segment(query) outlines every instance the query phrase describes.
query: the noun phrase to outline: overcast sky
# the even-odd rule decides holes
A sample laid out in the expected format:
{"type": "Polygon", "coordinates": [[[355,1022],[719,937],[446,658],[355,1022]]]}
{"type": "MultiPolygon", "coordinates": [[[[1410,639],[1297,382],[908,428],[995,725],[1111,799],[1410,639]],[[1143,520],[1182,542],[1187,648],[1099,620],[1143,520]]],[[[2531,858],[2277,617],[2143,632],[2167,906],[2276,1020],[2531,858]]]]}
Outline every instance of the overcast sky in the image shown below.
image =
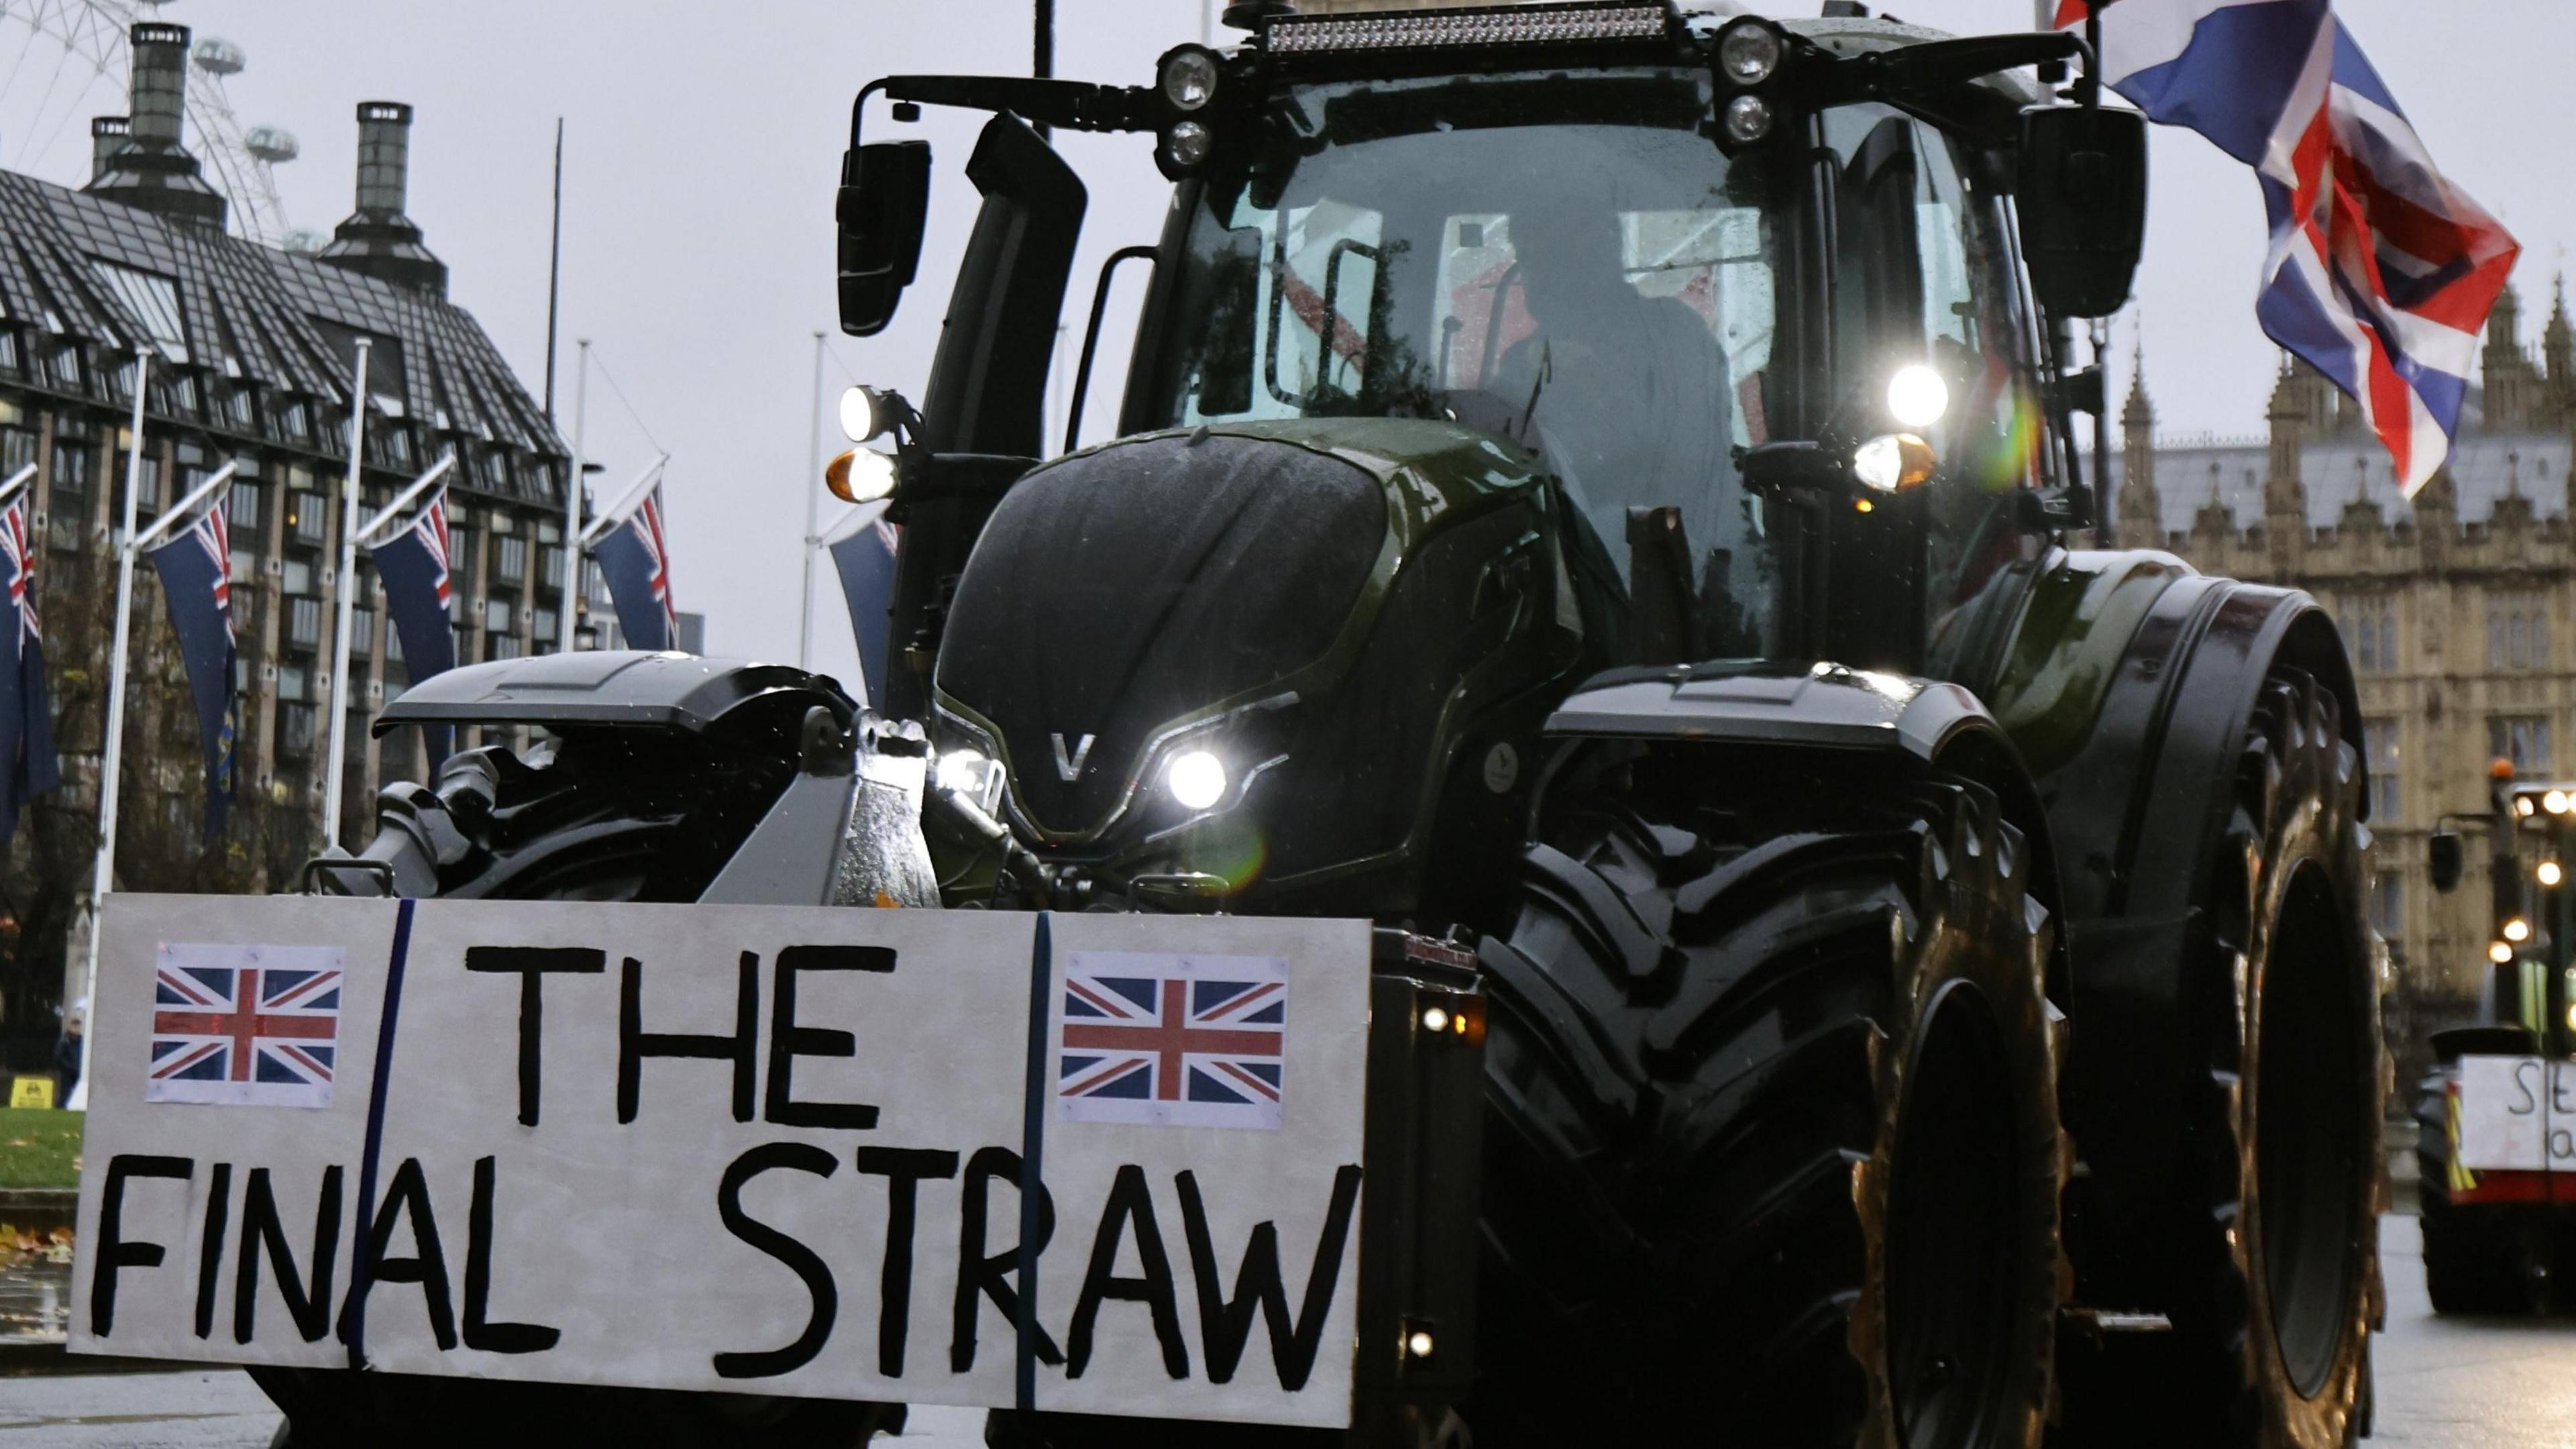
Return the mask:
{"type": "MultiPolygon", "coordinates": [[[[560,417],[571,434],[573,338],[586,336],[637,416],[593,373],[587,443],[615,492],[662,447],[673,454],[667,498],[679,607],[709,615],[711,652],[794,658],[815,330],[830,333],[829,393],[854,376],[918,393],[974,198],[960,171],[977,123],[936,113],[922,128],[939,160],[922,284],[885,337],[846,340],[833,325],[831,208],[852,94],[890,71],[1019,71],[1029,63],[1027,0],[168,0],[160,16],[236,42],[250,61],[228,90],[244,125],[281,124],[302,138],[303,157],[277,173],[293,223],[326,231],[350,210],[357,101],[392,98],[417,107],[409,211],[452,272],[451,291],[541,392],[545,334],[547,205],[554,118],[568,123],[560,417]]],[[[2563,66],[2576,51],[2576,5],[2566,0],[2340,0],[2340,10],[2451,177],[2506,220],[2526,246],[2520,282],[2534,333],[2576,218],[2562,160],[2571,138],[2563,66]]],[[[2260,201],[2250,175],[2192,134],[2156,132],[2151,237],[2135,305],[2119,319],[2120,352],[2143,326],[2149,382],[2165,432],[2257,432],[2276,355],[2257,331],[2250,305],[2265,244],[2260,201]]],[[[86,178],[87,116],[124,111],[117,79],[96,80],[8,17],[44,8],[34,0],[0,0],[0,165],[74,185],[86,178]]],[[[1164,47],[1200,35],[1202,0],[1060,0],[1059,74],[1141,83],[1164,47]]],[[[1092,209],[1074,291],[1078,309],[1106,252],[1155,238],[1165,193],[1143,138],[1074,136],[1063,147],[1092,187],[1092,209]]],[[[1962,32],[2028,26],[2031,0],[1904,0],[1903,18],[1962,32]]],[[[816,582],[815,663],[852,674],[855,656],[825,562],[816,582]]],[[[1758,7],[1777,14],[1814,14],[1804,1],[1758,7]]],[[[1103,361],[1114,368],[1123,353],[1113,325],[1103,361]]],[[[840,447],[826,409],[824,448],[840,447]]]]}

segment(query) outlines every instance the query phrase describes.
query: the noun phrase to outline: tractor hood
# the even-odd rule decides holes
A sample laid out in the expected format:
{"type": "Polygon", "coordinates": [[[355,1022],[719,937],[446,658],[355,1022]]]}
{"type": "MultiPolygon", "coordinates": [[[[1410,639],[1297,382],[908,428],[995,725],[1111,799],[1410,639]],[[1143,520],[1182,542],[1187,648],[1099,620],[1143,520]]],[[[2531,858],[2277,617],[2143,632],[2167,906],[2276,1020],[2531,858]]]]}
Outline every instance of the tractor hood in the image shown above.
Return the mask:
{"type": "MultiPolygon", "coordinates": [[[[1495,437],[1449,422],[1382,419],[1309,419],[1206,427],[1123,439],[1049,464],[1019,481],[994,511],[960,580],[943,634],[935,681],[943,730],[989,752],[1006,770],[1008,814],[1041,849],[1099,845],[1086,856],[1239,804],[1264,776],[1320,749],[1319,723],[1363,707],[1375,716],[1367,749],[1335,743],[1336,773],[1369,773],[1368,786],[1410,810],[1425,762],[1395,757],[1431,742],[1440,710],[1460,681],[1456,667],[1428,665],[1426,655],[1464,644],[1478,579],[1500,554],[1535,552],[1531,510],[1544,508],[1537,463],[1495,437]],[[1197,810],[1166,797],[1160,770],[1170,755],[1206,748],[1226,766],[1225,799],[1197,810]],[[1480,535],[1443,574],[1464,573],[1425,608],[1389,605],[1462,530],[1480,535]],[[1386,653],[1388,632],[1423,636],[1417,647],[1386,653]],[[1410,679],[1375,680],[1379,659],[1410,679]]],[[[1542,581],[1551,571],[1536,557],[1522,572],[1542,581]]]]}

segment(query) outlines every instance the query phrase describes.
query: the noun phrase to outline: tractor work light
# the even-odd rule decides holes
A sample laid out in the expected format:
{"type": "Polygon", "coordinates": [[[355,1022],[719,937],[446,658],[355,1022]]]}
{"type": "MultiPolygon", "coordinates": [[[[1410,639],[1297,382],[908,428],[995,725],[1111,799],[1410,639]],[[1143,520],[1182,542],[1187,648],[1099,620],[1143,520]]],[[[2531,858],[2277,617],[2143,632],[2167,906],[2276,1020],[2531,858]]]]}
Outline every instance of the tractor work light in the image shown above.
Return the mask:
{"type": "Polygon", "coordinates": [[[2541,808],[2548,813],[2555,815],[2568,813],[2570,801],[2567,791],[2553,788],[2544,792],[2541,798],[2541,808]]]}
{"type": "Polygon", "coordinates": [[[1165,101],[1173,110],[1184,113],[1202,110],[1214,100],[1221,78],[1221,69],[1216,56],[1204,47],[1184,46],[1169,53],[1162,61],[1159,70],[1159,88],[1165,101]]]}
{"type": "Polygon", "coordinates": [[[1192,170],[1205,163],[1214,148],[1214,134],[1207,126],[1197,120],[1184,120],[1172,126],[1165,136],[1162,149],[1163,158],[1169,167],[1183,171],[1192,170]]]}
{"type": "Polygon", "coordinates": [[[1736,144],[1747,145],[1760,141],[1770,133],[1775,119],[1775,111],[1770,102],[1758,95],[1737,95],[1726,105],[1723,123],[1728,139],[1736,144]]]}
{"type": "Polygon", "coordinates": [[[2502,941],[2491,942],[2488,952],[2490,961],[2499,965],[2508,964],[2514,960],[2515,954],[2513,947],[2502,941]]]}
{"type": "Polygon", "coordinates": [[[1948,387],[1938,372],[1924,364],[1910,364],[1898,369],[1891,379],[1887,399],[1889,413],[1905,428],[1917,430],[1931,427],[1945,417],[1949,404],[1948,387]]]}
{"type": "Polygon", "coordinates": [[[2502,934],[2506,941],[2519,944],[2529,939],[2531,933],[2529,923],[2520,917],[2505,920],[2502,929],[2502,934]]]}
{"type": "Polygon", "coordinates": [[[2516,812],[2519,816],[2527,818],[2534,815],[2536,808],[2535,803],[2529,796],[2521,796],[2516,798],[2514,803],[2516,812]]]}
{"type": "Polygon", "coordinates": [[[1726,79],[1740,86],[1755,86],[1767,80],[1777,71],[1784,49],[1780,33],[1770,25],[1756,19],[1742,19],[1731,24],[1721,33],[1716,50],[1719,71],[1726,79]]]}
{"type": "Polygon", "coordinates": [[[898,479],[896,459],[890,455],[866,448],[857,448],[845,452],[832,460],[825,470],[825,484],[835,496],[849,503],[867,503],[886,498],[894,492],[898,479]]]}
{"type": "Polygon", "coordinates": [[[1916,487],[1930,480],[1938,463],[1932,449],[1924,440],[1911,434],[1894,434],[1871,438],[1854,451],[1852,463],[1854,475],[1864,486],[1882,492],[1895,492],[1916,487]]]}
{"type": "Polygon", "coordinates": [[[1517,6],[1430,14],[1422,13],[1341,19],[1295,18],[1273,22],[1265,34],[1266,49],[1275,55],[1477,47],[1529,46],[1566,43],[1659,40],[1671,33],[1672,15],[1663,4],[1583,4],[1517,6]]]}
{"type": "Polygon", "coordinates": [[[1185,808],[1195,811],[1210,809],[1224,796],[1228,781],[1224,765],[1213,753],[1203,750],[1192,750],[1176,756],[1166,768],[1165,783],[1174,799],[1185,808]]]}
{"type": "Polygon", "coordinates": [[[2536,878],[2543,887],[2554,887],[2560,885],[2563,879],[2563,869],[2556,859],[2544,859],[2538,863],[2535,872],[2536,878]]]}
{"type": "Polygon", "coordinates": [[[843,392],[838,407],[838,419],[845,436],[853,443],[871,442],[893,430],[900,420],[902,410],[890,396],[872,388],[854,385],[843,392]]]}

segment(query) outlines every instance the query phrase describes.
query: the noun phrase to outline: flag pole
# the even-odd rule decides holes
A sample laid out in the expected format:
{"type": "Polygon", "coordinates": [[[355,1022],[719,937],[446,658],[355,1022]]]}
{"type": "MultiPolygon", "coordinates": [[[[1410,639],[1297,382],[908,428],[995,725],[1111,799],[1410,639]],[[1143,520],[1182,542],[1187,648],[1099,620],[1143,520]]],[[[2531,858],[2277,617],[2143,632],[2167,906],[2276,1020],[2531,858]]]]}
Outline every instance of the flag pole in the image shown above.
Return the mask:
{"type": "Polygon", "coordinates": [[[36,464],[30,463],[23,466],[4,481],[0,481],[0,507],[4,507],[31,484],[37,472],[36,464]]]}
{"type": "Polygon", "coordinates": [[[371,339],[357,339],[348,460],[342,491],[340,560],[336,593],[336,625],[324,798],[324,847],[326,854],[339,849],[343,795],[343,770],[346,748],[348,690],[357,556],[357,517],[360,506],[371,339]]]}
{"type": "Polygon", "coordinates": [[[806,499],[801,603],[797,662],[800,669],[810,670],[818,526],[819,493],[821,488],[820,432],[823,403],[825,333],[818,329],[813,333],[814,349],[811,412],[809,419],[809,463],[800,487],[806,499]]]}
{"type": "Polygon", "coordinates": [[[648,464],[635,482],[619,495],[615,503],[601,510],[585,525],[584,548],[598,537],[624,521],[624,517],[648,489],[659,481],[670,460],[670,454],[664,453],[648,464]]]}
{"type": "Polygon", "coordinates": [[[576,649],[576,625],[583,585],[582,522],[582,494],[584,485],[587,364],[591,343],[587,338],[577,340],[577,369],[572,466],[566,495],[565,566],[559,634],[559,652],[568,654],[576,649]]]}
{"type": "Polygon", "coordinates": [[[451,446],[429,470],[418,477],[391,501],[373,514],[357,529],[356,536],[359,543],[365,545],[432,486],[447,474],[455,464],[457,455],[451,446]]]}
{"type": "Polygon", "coordinates": [[[83,1106],[90,1075],[90,1044],[95,1034],[86,1028],[94,1023],[100,945],[101,905],[112,884],[121,760],[121,736],[127,680],[126,654],[130,637],[135,554],[129,545],[138,523],[140,469],[150,354],[146,345],[136,347],[134,391],[130,422],[117,590],[112,639],[106,725],[98,799],[98,841],[88,913],[87,953],[82,998],[93,1017],[83,1032],[79,1080],[74,1094],[83,1106]]]}

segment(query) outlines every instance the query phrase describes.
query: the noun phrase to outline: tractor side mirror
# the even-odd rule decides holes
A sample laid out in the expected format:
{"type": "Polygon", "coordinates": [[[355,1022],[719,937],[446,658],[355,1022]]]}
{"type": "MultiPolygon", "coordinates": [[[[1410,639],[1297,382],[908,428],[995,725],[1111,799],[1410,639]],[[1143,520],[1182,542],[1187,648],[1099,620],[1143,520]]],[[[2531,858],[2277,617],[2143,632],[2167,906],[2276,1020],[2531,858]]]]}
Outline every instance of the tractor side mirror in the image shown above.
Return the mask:
{"type": "Polygon", "coordinates": [[[2464,872],[2464,855],[2462,838],[2456,830],[2445,827],[2432,832],[2427,844],[2429,877],[2434,889],[2441,893],[2449,893],[2458,886],[2464,872]]]}
{"type": "Polygon", "coordinates": [[[915,278],[926,223],[932,150],[924,140],[867,144],[845,152],[842,183],[835,202],[838,227],[838,301],[842,330],[852,336],[874,336],[890,324],[906,288],[915,278]]]}
{"type": "Polygon", "coordinates": [[[2022,115],[2017,189],[2022,244],[2035,297],[2053,315],[2078,318],[2107,317],[2125,304],[2142,250],[2148,180],[2146,119],[2136,111],[2055,105],[2028,109],[2022,115]]]}

